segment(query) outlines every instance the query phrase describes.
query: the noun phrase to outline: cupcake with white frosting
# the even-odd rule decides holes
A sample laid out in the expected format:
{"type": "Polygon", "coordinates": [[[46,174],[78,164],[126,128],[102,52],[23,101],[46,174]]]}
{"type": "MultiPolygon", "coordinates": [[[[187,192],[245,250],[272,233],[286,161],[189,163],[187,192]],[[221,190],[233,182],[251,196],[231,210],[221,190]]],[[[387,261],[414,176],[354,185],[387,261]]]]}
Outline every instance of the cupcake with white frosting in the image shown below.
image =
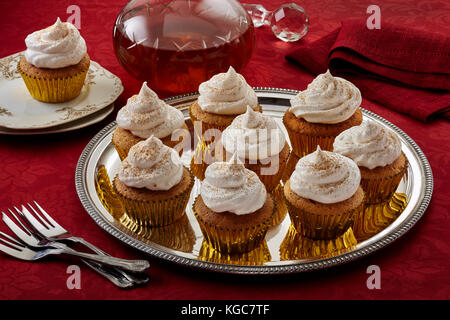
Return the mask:
{"type": "Polygon", "coordinates": [[[297,231],[304,236],[315,239],[334,239],[346,232],[353,222],[355,216],[362,208],[364,200],[364,192],[360,185],[361,178],[359,168],[353,160],[336,153],[321,150],[318,146],[316,151],[301,158],[298,162],[294,171],[284,186],[284,193],[292,222],[297,231]]]}
{"type": "Polygon", "coordinates": [[[54,25],[38,31],[36,31],[26,37],[25,42],[27,48],[24,55],[18,65],[18,70],[22,77],[30,94],[37,100],[45,102],[58,103],[67,101],[73,99],[79,95],[84,84],[84,81],[90,65],[90,59],[87,53],[87,49],[85,41],[78,31],[71,23],[63,22],[58,18],[54,25]]]}
{"type": "Polygon", "coordinates": [[[200,195],[195,200],[193,210],[206,240],[217,250],[230,253],[248,252],[259,246],[264,239],[271,217],[276,209],[275,203],[256,174],[252,171],[245,168],[244,164],[239,161],[235,154],[228,162],[216,162],[207,167],[205,178],[201,185],[200,195]]]}
{"type": "Polygon", "coordinates": [[[161,226],[170,224],[184,215],[186,206],[194,183],[194,178],[188,169],[184,167],[178,153],[173,149],[165,145],[156,136],[152,136],[147,139],[136,144],[131,148],[127,156],[122,162],[118,173],[113,182],[113,187],[122,202],[129,217],[141,226],[161,226]]]}
{"type": "Polygon", "coordinates": [[[284,203],[280,181],[289,155],[290,149],[283,131],[272,117],[255,111],[248,106],[246,113],[236,117],[231,124],[223,131],[221,143],[223,147],[222,159],[229,159],[235,152],[242,161],[247,169],[254,171],[265,186],[267,191],[273,195],[277,205],[277,211],[272,220],[271,226],[279,224],[287,214],[287,209],[284,203]]]}
{"type": "Polygon", "coordinates": [[[216,74],[207,81],[200,84],[199,89],[199,97],[189,108],[189,114],[192,121],[198,142],[191,163],[191,169],[195,176],[203,181],[205,171],[208,165],[216,160],[215,155],[215,151],[212,142],[219,140],[224,129],[230,125],[237,116],[246,112],[248,106],[254,110],[261,112],[262,109],[258,102],[256,94],[252,87],[248,84],[242,75],[237,73],[230,65],[228,72],[216,74]]]}
{"type": "Polygon", "coordinates": [[[305,155],[315,151],[318,144],[322,150],[332,151],[334,138],[341,132],[353,126],[361,124],[362,120],[362,113],[359,108],[362,100],[360,90],[350,82],[342,78],[332,76],[328,70],[326,73],[318,75],[308,86],[306,90],[300,92],[295,97],[291,99],[291,106],[286,112],[283,118],[283,122],[288,132],[291,141],[293,152],[297,157],[297,160],[305,155]]]}
{"type": "Polygon", "coordinates": [[[248,105],[255,110],[261,111],[256,94],[252,87],[248,85],[243,76],[239,74],[230,66],[226,73],[220,73],[215,75],[207,81],[200,84],[199,89],[199,96],[197,100],[189,109],[190,116],[193,121],[202,121],[202,133],[208,129],[215,128],[223,131],[233,120],[237,115],[245,113],[248,105]]]}
{"type": "Polygon", "coordinates": [[[391,198],[391,197],[396,190],[407,168],[407,160],[402,151],[401,141],[394,132],[373,121],[368,120],[363,122],[360,126],[356,126],[346,130],[336,137],[333,146],[335,152],[350,158],[358,165],[361,175],[361,185],[366,194],[366,202],[370,204],[382,202],[391,198]]]}
{"type": "Polygon", "coordinates": [[[266,187],[267,191],[271,192],[280,182],[281,176],[286,162],[289,155],[289,146],[282,130],[273,118],[267,115],[255,111],[248,106],[246,113],[238,116],[234,119],[230,126],[223,131],[221,140],[224,150],[224,158],[229,159],[235,152],[244,163],[245,167],[255,172],[266,187]]]}
{"type": "Polygon", "coordinates": [[[134,95],[127,100],[127,104],[119,110],[116,120],[118,126],[116,128],[112,138],[112,142],[119,154],[122,160],[126,157],[131,147],[137,143],[146,139],[151,136],[158,138],[166,145],[172,148],[175,148],[181,153],[183,149],[182,141],[188,131],[188,127],[185,123],[183,113],[174,107],[169,105],[159,98],[155,92],[148,87],[146,82],[144,82],[138,95],[134,95]]]}

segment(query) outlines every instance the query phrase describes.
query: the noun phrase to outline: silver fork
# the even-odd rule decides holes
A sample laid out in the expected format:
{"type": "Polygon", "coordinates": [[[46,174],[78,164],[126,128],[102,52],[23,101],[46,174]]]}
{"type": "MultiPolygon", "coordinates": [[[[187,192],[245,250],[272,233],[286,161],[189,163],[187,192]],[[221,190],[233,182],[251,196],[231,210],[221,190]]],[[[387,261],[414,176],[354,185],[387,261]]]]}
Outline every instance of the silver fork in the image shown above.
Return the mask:
{"type": "MultiPolygon", "coordinates": [[[[18,219],[16,215],[9,209],[10,214],[12,215],[15,220],[19,223],[23,230],[18,227],[7,215],[2,212],[2,219],[11,231],[22,241],[21,243],[29,246],[28,248],[33,251],[37,251],[33,249],[40,249],[44,248],[44,250],[49,247],[43,247],[38,243],[43,239],[38,235],[34,233],[18,219]],[[33,248],[29,248],[31,246],[33,248]]],[[[88,260],[82,259],[83,262],[97,272],[102,275],[113,283],[117,286],[121,288],[131,288],[135,287],[139,283],[136,283],[126,277],[121,273],[115,271],[121,269],[114,269],[110,267],[88,260]]],[[[18,256],[19,254],[17,250],[12,252],[18,254],[13,256],[17,257],[22,258],[22,255],[18,256]]],[[[13,239],[5,234],[2,235],[10,240],[13,239]]],[[[5,253],[11,254],[11,251],[5,253]]]]}
{"type": "MultiPolygon", "coordinates": [[[[6,219],[7,215],[2,212],[2,217],[6,224],[8,220],[9,226],[14,227],[14,233],[24,236],[23,241],[28,244],[32,246],[39,247],[49,247],[53,249],[59,249],[57,250],[50,250],[45,256],[49,254],[66,254],[75,256],[104,264],[111,266],[118,267],[132,271],[140,272],[145,270],[149,267],[149,263],[144,260],[136,260],[132,261],[113,257],[95,254],[91,254],[77,251],[70,248],[63,243],[59,242],[55,242],[49,241],[45,239],[41,241],[36,241],[36,238],[32,237],[25,237],[26,233],[21,231],[22,231],[17,225],[13,223],[11,219],[6,219]],[[30,243],[25,242],[30,240],[30,243]]],[[[18,214],[20,212],[16,207],[18,214]]],[[[39,259],[43,257],[38,256],[39,259]]]]}
{"type": "MultiPolygon", "coordinates": [[[[45,247],[33,249],[27,246],[23,243],[0,231],[0,251],[5,253],[18,259],[28,261],[36,261],[44,258],[51,255],[58,255],[64,253],[64,249],[61,248],[45,247]]],[[[106,273],[105,276],[109,276],[106,273]]]]}
{"type": "MultiPolygon", "coordinates": [[[[28,203],[28,207],[33,211],[37,218],[36,220],[26,207],[22,205],[22,209],[21,213],[16,207],[15,209],[31,226],[40,237],[49,241],[76,243],[82,244],[94,252],[100,255],[110,256],[110,255],[82,238],[74,236],[55,221],[35,200],[34,203],[38,209],[37,211],[36,209],[28,203]],[[47,220],[47,221],[42,217],[43,215],[47,220]]],[[[129,280],[134,282],[137,284],[146,284],[149,280],[149,276],[143,273],[137,274],[133,274],[120,269],[121,268],[114,268],[116,271],[129,280]]]]}
{"type": "Polygon", "coordinates": [[[61,251],[61,249],[51,248],[45,248],[41,250],[33,250],[27,247],[21,242],[0,231],[0,251],[1,251],[14,257],[22,260],[31,261],[38,260],[50,254],[55,254],[61,251]]]}

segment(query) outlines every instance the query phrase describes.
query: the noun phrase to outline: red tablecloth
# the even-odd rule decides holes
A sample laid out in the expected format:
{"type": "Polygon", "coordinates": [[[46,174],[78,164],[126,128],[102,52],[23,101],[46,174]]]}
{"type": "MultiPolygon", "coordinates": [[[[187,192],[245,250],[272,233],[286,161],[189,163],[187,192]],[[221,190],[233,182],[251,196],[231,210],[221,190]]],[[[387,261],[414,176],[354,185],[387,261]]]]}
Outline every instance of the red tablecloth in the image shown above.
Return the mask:
{"type": "MultiPolygon", "coordinates": [[[[152,280],[148,286],[130,291],[121,291],[89,269],[82,267],[81,290],[67,290],[66,263],[53,259],[39,263],[24,263],[0,254],[0,299],[269,299],[386,299],[421,298],[450,299],[450,226],[448,204],[450,197],[448,183],[450,179],[449,160],[450,123],[444,119],[426,124],[390,110],[370,101],[364,100],[362,106],[384,117],[406,132],[424,151],[433,169],[435,185],[432,201],[424,216],[414,228],[398,241],[368,257],[346,265],[316,272],[293,275],[265,277],[249,277],[200,272],[148,257],[124,245],[98,227],[84,210],[75,191],[74,174],[78,157],[89,140],[102,128],[115,119],[115,112],[102,122],[75,132],[40,136],[0,136],[0,210],[35,199],[51,212],[59,222],[76,234],[117,256],[127,258],[148,258],[152,264],[150,272],[152,280]],[[366,288],[367,267],[374,264],[381,268],[381,290],[370,290],[366,288]]],[[[81,32],[87,42],[89,56],[122,79],[125,91],[116,103],[116,110],[123,105],[127,97],[136,92],[141,84],[129,76],[119,65],[113,52],[112,41],[112,28],[115,18],[126,1],[79,0],[75,3],[81,7],[81,32]]],[[[286,62],[284,56],[295,47],[297,43],[285,43],[275,38],[268,26],[256,30],[257,44],[254,55],[243,73],[250,85],[297,89],[303,89],[313,79],[312,75],[286,62]]],[[[24,49],[24,38],[39,26],[50,25],[58,15],[64,20],[69,16],[65,9],[74,2],[69,0],[15,1],[2,0],[0,4],[0,25],[1,35],[0,58],[24,49]]],[[[382,20],[449,33],[450,5],[449,1],[379,0],[382,20]]],[[[301,4],[309,15],[311,23],[310,30],[303,41],[311,41],[335,29],[342,19],[367,16],[366,9],[373,2],[354,0],[302,0],[301,4]]],[[[273,9],[284,1],[264,1],[267,9],[273,9]]]]}

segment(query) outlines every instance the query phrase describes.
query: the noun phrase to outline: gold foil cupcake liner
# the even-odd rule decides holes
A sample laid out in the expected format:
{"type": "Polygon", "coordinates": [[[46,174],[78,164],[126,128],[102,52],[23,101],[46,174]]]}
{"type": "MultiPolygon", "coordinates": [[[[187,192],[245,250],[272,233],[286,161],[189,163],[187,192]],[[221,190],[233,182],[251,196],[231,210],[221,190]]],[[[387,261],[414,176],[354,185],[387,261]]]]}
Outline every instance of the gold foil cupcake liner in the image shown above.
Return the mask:
{"type": "Polygon", "coordinates": [[[121,161],[122,161],[127,157],[129,150],[126,150],[122,148],[116,144],[113,143],[113,145],[118,154],[121,161]]]}
{"type": "Polygon", "coordinates": [[[365,201],[370,204],[382,203],[391,198],[395,192],[403,177],[407,168],[406,164],[405,167],[398,173],[392,176],[380,178],[365,178],[361,177],[361,186],[365,193],[365,201]]]}
{"type": "Polygon", "coordinates": [[[198,119],[193,115],[191,111],[191,106],[190,108],[189,106],[188,111],[191,121],[194,126],[194,132],[196,136],[199,140],[204,140],[203,136],[206,131],[210,129],[216,129],[220,131],[221,132],[223,132],[227,126],[222,126],[205,122],[198,119]],[[198,128],[195,123],[200,123],[201,125],[201,130],[197,130],[198,128]]]}
{"type": "Polygon", "coordinates": [[[185,210],[190,197],[190,194],[194,184],[194,178],[191,172],[189,172],[191,177],[190,185],[182,193],[167,199],[151,201],[149,200],[137,200],[131,199],[119,193],[116,189],[113,183],[113,189],[119,198],[129,218],[135,222],[136,224],[145,228],[151,227],[168,225],[174,222],[180,218],[185,214],[185,210]]]}
{"type": "Polygon", "coordinates": [[[306,155],[315,151],[316,151],[318,144],[322,150],[329,151],[333,151],[333,145],[335,138],[334,136],[321,136],[307,135],[287,128],[288,134],[290,139],[292,150],[299,158],[301,158],[306,155]]]}
{"type": "Polygon", "coordinates": [[[279,249],[281,261],[317,258],[323,258],[332,257],[352,250],[357,244],[357,240],[351,227],[337,238],[328,240],[315,240],[303,236],[297,232],[293,224],[291,224],[286,235],[281,244],[279,249]]]}
{"type": "Polygon", "coordinates": [[[357,213],[363,210],[364,203],[362,203],[355,209],[333,214],[320,214],[312,213],[296,207],[286,200],[286,202],[291,221],[298,233],[299,233],[306,237],[313,239],[334,239],[346,232],[348,228],[352,225],[357,213]]]}
{"type": "Polygon", "coordinates": [[[263,165],[259,165],[257,166],[253,165],[245,164],[245,167],[253,171],[257,174],[259,178],[266,188],[267,192],[271,192],[279,185],[283,175],[286,166],[287,160],[289,157],[289,155],[287,159],[283,159],[283,162],[279,162],[278,165],[279,166],[277,172],[273,174],[262,174],[261,172],[264,167],[263,165]]]}
{"type": "Polygon", "coordinates": [[[290,179],[290,177],[294,171],[297,163],[300,158],[300,157],[295,154],[294,152],[290,152],[289,157],[285,166],[281,180],[284,183],[290,179]]]}
{"type": "Polygon", "coordinates": [[[193,173],[198,179],[203,180],[206,169],[208,165],[215,161],[214,152],[216,145],[214,142],[217,140],[220,141],[220,137],[217,139],[205,139],[204,134],[207,130],[212,129],[220,130],[220,135],[226,127],[207,123],[199,120],[193,115],[190,107],[188,110],[194,129],[194,135],[196,136],[196,140],[193,142],[197,141],[192,159],[191,158],[190,168],[193,173]],[[198,124],[201,124],[201,128],[199,131],[198,124]]]}
{"type": "Polygon", "coordinates": [[[250,252],[238,253],[233,254],[231,253],[221,252],[216,250],[212,247],[208,241],[203,240],[198,257],[201,260],[216,263],[226,264],[241,265],[251,266],[262,265],[267,262],[271,261],[271,256],[267,244],[264,239],[261,244],[250,252]]]}
{"type": "Polygon", "coordinates": [[[365,204],[364,209],[357,213],[352,226],[355,236],[358,241],[363,241],[375,235],[383,230],[396,220],[399,215],[404,211],[408,203],[406,194],[402,193],[394,193],[391,198],[384,202],[373,204],[365,204]]]}
{"type": "Polygon", "coordinates": [[[115,219],[119,219],[123,214],[125,210],[122,203],[120,199],[112,187],[110,179],[106,169],[104,165],[98,167],[95,180],[95,185],[97,194],[100,200],[105,208],[115,219]]]}
{"type": "Polygon", "coordinates": [[[137,235],[141,241],[150,241],[171,249],[189,253],[193,250],[196,240],[195,233],[188,219],[187,215],[183,215],[178,219],[169,225],[158,227],[152,227],[150,228],[137,224],[135,220],[130,218],[126,211],[119,219],[119,221],[123,226],[137,235]]]}
{"type": "Polygon", "coordinates": [[[284,193],[284,189],[283,185],[279,184],[272,190],[271,194],[276,204],[276,209],[274,213],[270,222],[270,227],[273,227],[279,225],[285,218],[287,214],[287,207],[285,198],[284,193]]]}
{"type": "Polygon", "coordinates": [[[190,164],[190,168],[195,177],[201,180],[205,179],[205,171],[209,164],[207,162],[207,158],[212,159],[212,153],[210,149],[203,141],[199,141],[196,146],[190,164]]]}
{"type": "MultiPolygon", "coordinates": [[[[260,180],[264,185],[267,191],[270,192],[274,190],[280,183],[284,168],[280,168],[275,174],[271,175],[263,175],[259,172],[261,168],[257,168],[256,172],[260,180]]],[[[249,169],[247,166],[246,167],[249,169]]]]}
{"type": "Polygon", "coordinates": [[[198,179],[203,180],[205,177],[205,171],[209,165],[217,160],[215,154],[215,148],[221,147],[219,144],[206,142],[202,140],[199,140],[194,151],[190,164],[190,168],[192,172],[198,179]]]}
{"type": "MultiPolygon", "coordinates": [[[[262,223],[252,227],[242,228],[238,226],[235,228],[225,228],[209,223],[202,219],[195,209],[196,203],[199,199],[197,196],[192,208],[195,216],[198,222],[204,238],[212,248],[218,251],[228,253],[240,253],[249,252],[257,248],[264,241],[266,233],[270,225],[270,218],[262,223]]],[[[274,200],[274,213],[276,210],[276,203],[274,200]]]]}
{"type": "Polygon", "coordinates": [[[62,78],[38,78],[34,76],[31,76],[22,71],[18,63],[17,69],[21,76],[28,90],[34,99],[49,103],[59,103],[68,101],[77,97],[80,93],[84,84],[88,69],[85,70],[75,75],[62,78]]]}

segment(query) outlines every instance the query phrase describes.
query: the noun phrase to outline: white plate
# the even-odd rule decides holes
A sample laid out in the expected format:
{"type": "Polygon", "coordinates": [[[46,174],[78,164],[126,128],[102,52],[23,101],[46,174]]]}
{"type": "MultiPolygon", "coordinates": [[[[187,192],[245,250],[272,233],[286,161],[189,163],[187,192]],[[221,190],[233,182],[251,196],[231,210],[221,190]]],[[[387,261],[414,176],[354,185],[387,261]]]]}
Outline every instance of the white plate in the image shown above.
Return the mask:
{"type": "Polygon", "coordinates": [[[94,61],[91,62],[84,86],[79,96],[70,101],[62,103],[44,103],[34,99],[28,91],[20,75],[17,70],[17,64],[23,55],[23,51],[1,59],[0,60],[0,126],[9,129],[17,129],[24,130],[48,128],[68,123],[94,113],[112,104],[123,91],[123,87],[120,79],[94,61]]]}
{"type": "Polygon", "coordinates": [[[114,104],[110,105],[94,113],[84,117],[80,119],[75,120],[68,123],[47,128],[39,129],[27,129],[23,130],[11,129],[3,127],[0,127],[0,134],[13,135],[31,135],[48,134],[65,132],[80,129],[94,124],[99,122],[107,117],[114,109],[114,104]]]}

